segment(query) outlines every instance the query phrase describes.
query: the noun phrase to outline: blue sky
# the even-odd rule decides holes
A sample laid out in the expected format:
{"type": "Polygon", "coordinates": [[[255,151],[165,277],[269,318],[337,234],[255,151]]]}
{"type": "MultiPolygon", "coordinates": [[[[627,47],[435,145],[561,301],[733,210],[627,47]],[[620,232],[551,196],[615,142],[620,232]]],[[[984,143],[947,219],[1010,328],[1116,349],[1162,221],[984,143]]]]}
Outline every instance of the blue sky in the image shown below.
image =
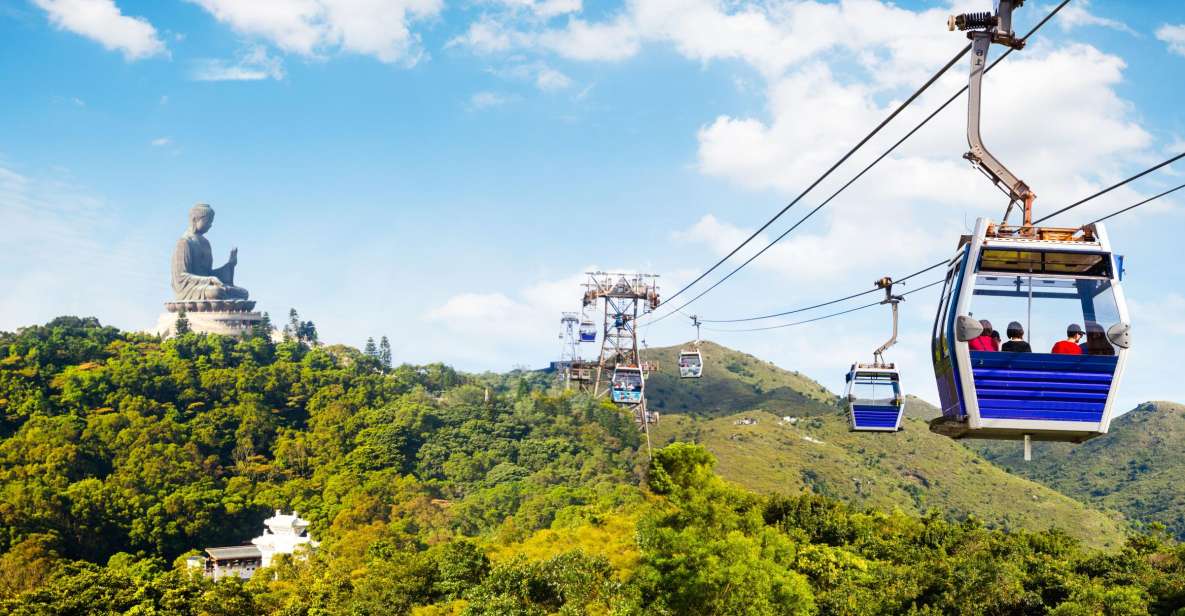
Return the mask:
{"type": "MultiPolygon", "coordinates": [[[[541,365],[558,354],[558,311],[577,309],[583,272],[593,267],[657,272],[670,293],[767,219],[965,43],[944,28],[949,3],[633,0],[624,4],[559,0],[281,0],[265,4],[225,0],[11,0],[0,6],[0,218],[0,330],[45,321],[60,313],[90,314],[126,329],[149,328],[168,298],[168,257],[193,202],[210,202],[219,214],[210,238],[220,261],[233,245],[241,248],[238,281],[274,316],[294,306],[317,323],[324,340],[360,345],[370,336],[390,336],[398,361],[444,360],[471,370],[541,365]]],[[[1046,212],[1185,148],[1185,117],[1178,84],[1185,82],[1185,5],[1175,2],[1073,2],[1031,42],[988,77],[984,131],[989,147],[1034,187],[1046,212]]],[[[965,164],[962,101],[777,248],[688,310],[713,318],[742,317],[801,306],[869,287],[881,275],[908,273],[944,257],[976,216],[999,216],[999,194],[965,164]]],[[[1174,370],[1185,325],[1185,294],[1180,267],[1181,202],[1168,199],[1113,222],[1112,239],[1127,258],[1136,343],[1123,394],[1125,407],[1147,399],[1185,399],[1174,370]]],[[[807,373],[837,390],[848,362],[865,358],[886,335],[888,314],[867,311],[818,324],[760,333],[713,332],[705,337],[807,373]]],[[[774,228],[779,233],[966,81],[963,64],[774,228]]],[[[906,389],[934,399],[925,347],[934,294],[921,291],[904,306],[903,342],[889,354],[906,366],[906,389]]],[[[1081,216],[1115,209],[1180,182],[1181,165],[1107,197],[1081,216]]],[[[692,337],[686,321],[671,318],[645,332],[651,346],[674,344],[692,337]]],[[[1018,30],[1027,30],[1053,3],[1028,2],[1017,14],[1018,30]]],[[[956,10],[984,9],[987,2],[959,2],[956,10]]]]}

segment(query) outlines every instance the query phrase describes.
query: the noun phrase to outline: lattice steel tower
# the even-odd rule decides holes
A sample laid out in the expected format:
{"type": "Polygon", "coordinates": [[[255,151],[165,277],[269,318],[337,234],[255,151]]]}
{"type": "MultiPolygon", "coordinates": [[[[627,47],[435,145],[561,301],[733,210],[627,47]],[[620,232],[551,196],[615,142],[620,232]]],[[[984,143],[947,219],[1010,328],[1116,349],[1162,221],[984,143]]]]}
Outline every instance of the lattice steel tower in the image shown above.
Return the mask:
{"type": "Polygon", "coordinates": [[[603,322],[601,348],[597,366],[593,391],[598,397],[613,390],[613,376],[618,369],[639,371],[642,376],[642,395],[639,402],[618,403],[632,411],[636,420],[642,428],[658,421],[657,413],[650,413],[647,409],[644,393],[644,377],[654,367],[643,361],[639,349],[639,338],[636,326],[638,318],[655,309],[659,303],[657,275],[596,272],[589,272],[583,302],[585,307],[603,301],[603,322]]]}

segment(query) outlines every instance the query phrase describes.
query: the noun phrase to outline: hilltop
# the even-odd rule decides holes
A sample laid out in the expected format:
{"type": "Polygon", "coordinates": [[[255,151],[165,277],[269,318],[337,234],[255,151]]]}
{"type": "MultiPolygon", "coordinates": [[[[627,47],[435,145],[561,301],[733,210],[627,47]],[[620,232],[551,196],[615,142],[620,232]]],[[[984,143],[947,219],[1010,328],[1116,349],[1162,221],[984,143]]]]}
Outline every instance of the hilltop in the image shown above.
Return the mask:
{"type": "Polygon", "coordinates": [[[723,416],[760,407],[774,413],[814,414],[830,412],[836,396],[817,382],[799,373],[782,369],[774,364],[705,340],[700,344],[705,364],[701,379],[679,379],[677,361],[679,350],[693,346],[690,342],[684,345],[648,349],[645,353],[646,360],[659,362],[659,370],[648,377],[646,385],[648,399],[652,408],[664,413],[677,413],[701,416],[723,416]]]}
{"type": "Polygon", "coordinates": [[[1185,406],[1168,402],[1149,402],[1113,420],[1108,434],[1077,445],[1062,443],[1035,443],[1032,462],[1025,462],[1018,448],[1007,443],[969,442],[969,446],[989,460],[1013,473],[1035,480],[1097,507],[1118,510],[1134,520],[1163,523],[1177,538],[1185,538],[1185,486],[1181,481],[1185,468],[1185,406]]]}
{"type": "MultiPolygon", "coordinates": [[[[836,395],[809,378],[720,345],[705,343],[705,378],[679,380],[666,365],[646,384],[651,407],[666,410],[653,434],[657,445],[679,440],[701,443],[719,459],[718,472],[725,478],[762,493],[796,494],[806,489],[859,506],[921,514],[932,509],[957,518],[973,516],[992,527],[1038,529],[1057,527],[1093,545],[1118,546],[1125,535],[1125,524],[1117,515],[1100,512],[1047,486],[1009,473],[956,441],[931,433],[924,419],[937,414],[937,409],[914,397],[909,397],[904,431],[894,434],[849,432],[846,414],[836,395]],[[772,394],[768,399],[756,393],[757,387],[772,394]],[[692,404],[697,397],[706,401],[701,409],[692,404]],[[732,400],[728,392],[742,392],[732,400]]],[[[647,359],[673,357],[676,347],[650,350],[647,359]]]]}

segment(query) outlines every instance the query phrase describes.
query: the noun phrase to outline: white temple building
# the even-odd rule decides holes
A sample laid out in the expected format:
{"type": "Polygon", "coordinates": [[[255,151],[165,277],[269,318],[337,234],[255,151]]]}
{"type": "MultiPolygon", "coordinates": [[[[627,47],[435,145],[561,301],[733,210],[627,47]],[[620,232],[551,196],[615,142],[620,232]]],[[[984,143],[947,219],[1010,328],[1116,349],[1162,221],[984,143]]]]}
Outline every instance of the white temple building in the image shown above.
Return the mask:
{"type": "Polygon", "coordinates": [[[306,532],[309,525],[308,521],[300,518],[295,511],[290,515],[283,514],[277,509],[274,516],[264,521],[265,528],[263,535],[252,539],[251,543],[259,549],[261,556],[261,567],[269,566],[274,555],[279,554],[293,554],[299,546],[307,544],[310,550],[318,545],[306,532]]]}
{"type": "Polygon", "coordinates": [[[191,567],[199,567],[204,565],[204,574],[217,580],[229,576],[236,576],[245,579],[250,578],[258,568],[268,567],[276,554],[295,554],[301,546],[306,546],[301,552],[306,553],[320,545],[307,534],[309,522],[299,517],[295,510],[290,516],[276,509],[274,516],[264,520],[265,528],[262,535],[251,540],[250,545],[205,548],[209,558],[191,557],[188,562],[191,567]]]}

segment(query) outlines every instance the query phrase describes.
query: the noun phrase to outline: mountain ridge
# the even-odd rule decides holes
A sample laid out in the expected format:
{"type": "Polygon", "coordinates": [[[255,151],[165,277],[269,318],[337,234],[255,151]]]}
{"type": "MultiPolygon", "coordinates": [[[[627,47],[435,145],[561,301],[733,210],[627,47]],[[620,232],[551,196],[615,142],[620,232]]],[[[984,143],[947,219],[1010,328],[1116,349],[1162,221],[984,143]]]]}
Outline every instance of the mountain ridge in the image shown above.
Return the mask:
{"type": "Polygon", "coordinates": [[[647,359],[658,358],[661,368],[646,381],[649,406],[664,413],[659,425],[651,430],[656,447],[679,440],[701,443],[719,459],[718,472],[727,479],[758,492],[791,494],[808,490],[862,507],[898,509],[917,515],[934,509],[954,518],[976,517],[991,527],[1042,530],[1056,525],[1091,545],[1116,547],[1127,532],[1126,521],[1114,511],[1101,511],[1045,485],[1011,473],[982,458],[976,451],[948,438],[931,433],[925,420],[938,410],[916,397],[909,396],[903,431],[896,433],[850,433],[847,414],[838,396],[804,375],[714,343],[704,343],[705,366],[703,379],[678,379],[674,363],[679,346],[648,350],[647,359]],[[757,388],[777,394],[763,401],[757,388]],[[728,399],[736,390],[745,394],[737,399],[728,399]]]}

